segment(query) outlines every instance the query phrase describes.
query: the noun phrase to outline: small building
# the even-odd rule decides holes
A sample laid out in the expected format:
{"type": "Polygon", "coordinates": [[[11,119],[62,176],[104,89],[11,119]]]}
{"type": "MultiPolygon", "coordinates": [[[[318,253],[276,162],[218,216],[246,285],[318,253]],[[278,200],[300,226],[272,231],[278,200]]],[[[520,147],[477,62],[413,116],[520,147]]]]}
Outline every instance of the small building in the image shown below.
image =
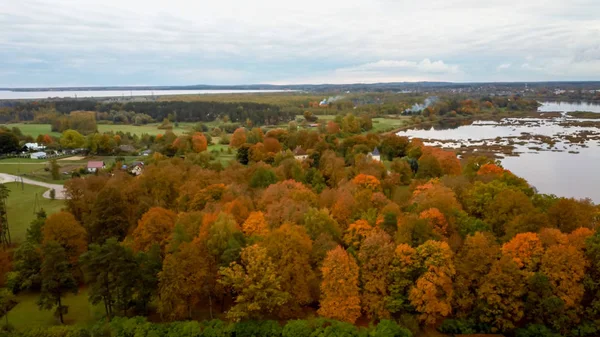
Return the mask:
{"type": "Polygon", "coordinates": [[[379,151],[376,147],[373,151],[368,154],[368,157],[375,161],[377,161],[381,162],[381,156],[379,151]]]}
{"type": "Polygon", "coordinates": [[[129,172],[134,175],[137,176],[138,176],[142,173],[144,165],[142,162],[134,162],[129,168],[129,172]]]}
{"type": "Polygon", "coordinates": [[[308,157],[306,151],[299,146],[297,146],[294,151],[293,153],[296,160],[303,161],[308,157]]]}
{"type": "Polygon", "coordinates": [[[87,165],[87,171],[91,173],[93,173],[97,172],[97,171],[105,168],[105,165],[103,161],[89,161],[87,165]]]}
{"type": "Polygon", "coordinates": [[[148,150],[150,149],[146,150],[145,150],[141,152],[141,155],[146,156],[150,156],[148,155],[152,154],[152,150],[148,150]]]}
{"type": "Polygon", "coordinates": [[[41,144],[35,143],[25,143],[24,147],[28,149],[26,150],[33,151],[38,151],[43,150],[47,147],[41,144]]]}
{"type": "Polygon", "coordinates": [[[47,154],[44,152],[33,152],[35,153],[31,153],[30,156],[31,159],[45,159],[47,158],[47,154]]]}

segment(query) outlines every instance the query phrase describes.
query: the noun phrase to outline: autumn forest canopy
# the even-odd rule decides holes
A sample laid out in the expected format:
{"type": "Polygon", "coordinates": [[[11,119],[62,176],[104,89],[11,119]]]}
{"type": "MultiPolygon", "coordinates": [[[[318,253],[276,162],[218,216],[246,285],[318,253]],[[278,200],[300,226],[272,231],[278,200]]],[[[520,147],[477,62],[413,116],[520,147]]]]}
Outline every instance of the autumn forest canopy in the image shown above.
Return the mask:
{"type": "MultiPolygon", "coordinates": [[[[228,131],[200,127],[182,136],[169,131],[157,136],[131,138],[132,144],[142,144],[156,151],[146,159],[143,173],[136,177],[115,167],[67,180],[65,207],[58,213],[39,212],[27,231],[26,239],[17,245],[5,245],[0,255],[0,313],[9,321],[18,294],[35,294],[40,309],[52,311],[60,323],[70,310],[63,302],[66,295],[86,290],[90,304],[101,306],[103,318],[90,326],[66,326],[18,331],[6,327],[0,336],[415,336],[434,330],[446,334],[499,334],[523,336],[592,336],[600,334],[600,234],[597,230],[599,209],[593,202],[542,194],[492,158],[473,156],[458,158],[454,152],[423,145],[422,141],[374,131],[372,118],[381,112],[358,109],[351,114],[340,104],[341,115],[319,122],[319,107],[302,111],[261,103],[172,102],[124,105],[128,122],[147,118],[169,122],[187,121],[196,109],[204,110],[203,117],[237,123],[228,131]],[[212,136],[223,138],[234,159],[225,164],[214,160],[208,150],[212,136]],[[319,126],[302,128],[293,120],[299,115],[319,126]],[[265,128],[260,127],[284,122],[284,126],[265,128]]],[[[95,124],[103,106],[72,106],[61,112],[61,104],[43,108],[13,107],[6,116],[42,120],[63,128],[61,139],[40,140],[67,148],[89,146],[90,151],[109,153],[130,136],[95,134],[95,124]],[[87,138],[76,130],[90,128],[87,138]],[[94,116],[79,111],[97,111],[94,116]]],[[[487,111],[526,110],[538,103],[526,100],[442,100],[415,114],[424,119],[479,114],[487,111]]]]}

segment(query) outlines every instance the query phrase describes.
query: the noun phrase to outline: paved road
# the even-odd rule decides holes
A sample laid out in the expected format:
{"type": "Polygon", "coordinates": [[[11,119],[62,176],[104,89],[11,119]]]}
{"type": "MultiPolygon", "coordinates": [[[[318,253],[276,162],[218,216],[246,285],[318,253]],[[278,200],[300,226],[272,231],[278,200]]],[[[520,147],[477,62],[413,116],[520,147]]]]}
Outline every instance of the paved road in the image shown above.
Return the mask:
{"type": "MultiPolygon", "coordinates": [[[[25,178],[22,179],[23,183],[27,184],[40,186],[48,188],[48,191],[44,192],[43,197],[49,199],[50,199],[50,190],[53,189],[56,191],[55,199],[66,199],[64,186],[62,185],[45,183],[25,178]]],[[[21,177],[4,173],[0,173],[0,183],[17,182],[21,182],[21,177]]]]}

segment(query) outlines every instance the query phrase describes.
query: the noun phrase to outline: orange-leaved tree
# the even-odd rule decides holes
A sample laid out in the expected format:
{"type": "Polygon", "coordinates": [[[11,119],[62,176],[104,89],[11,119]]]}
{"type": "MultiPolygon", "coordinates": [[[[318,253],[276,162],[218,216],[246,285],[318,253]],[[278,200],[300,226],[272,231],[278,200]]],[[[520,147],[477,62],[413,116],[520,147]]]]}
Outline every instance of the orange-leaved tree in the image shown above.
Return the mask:
{"type": "Polygon", "coordinates": [[[344,236],[344,241],[348,247],[357,250],[359,249],[364,240],[374,229],[366,220],[357,220],[356,222],[350,225],[344,236]]]}
{"type": "Polygon", "coordinates": [[[477,170],[477,175],[481,176],[482,175],[487,175],[500,176],[505,170],[501,167],[493,163],[487,163],[483,165],[482,165],[478,171],[477,170]]]}
{"type": "Polygon", "coordinates": [[[201,133],[197,132],[192,135],[191,143],[192,141],[192,148],[194,152],[202,152],[206,150],[208,145],[206,137],[201,133]]]}
{"type": "Polygon", "coordinates": [[[242,226],[242,230],[246,236],[252,236],[254,235],[259,236],[263,236],[267,234],[269,229],[268,230],[268,225],[264,217],[264,213],[260,211],[252,212],[250,214],[242,226]]]}
{"type": "Polygon", "coordinates": [[[160,247],[163,253],[173,231],[177,217],[175,213],[169,210],[159,207],[154,207],[145,213],[139,221],[138,225],[132,234],[133,240],[133,248],[137,251],[146,251],[156,244],[160,247]]]}
{"type": "Polygon", "coordinates": [[[444,215],[436,208],[431,208],[423,211],[419,214],[419,218],[428,220],[435,233],[441,236],[446,236],[448,233],[448,224],[446,219],[444,215]]]}
{"type": "Polygon", "coordinates": [[[321,291],[320,308],[317,313],[322,316],[347,322],[354,323],[361,313],[359,289],[359,268],[354,259],[340,246],[328,252],[321,269],[323,277],[321,285],[321,291]]]}
{"type": "Polygon", "coordinates": [[[540,272],[547,276],[553,289],[553,293],[564,301],[566,308],[578,308],[584,293],[584,288],[583,281],[588,263],[583,252],[578,249],[574,246],[557,244],[548,248],[542,258],[540,272]]]}
{"type": "Polygon", "coordinates": [[[158,275],[159,281],[158,312],[172,319],[190,319],[192,315],[192,308],[199,303],[203,293],[204,281],[209,272],[206,256],[197,242],[184,242],[179,246],[179,250],[166,256],[163,263],[162,271],[158,275]]]}
{"type": "Polygon", "coordinates": [[[502,254],[511,257],[519,268],[529,272],[534,272],[538,270],[544,250],[542,242],[536,233],[521,233],[516,235],[513,239],[502,246],[502,254]]]}
{"type": "Polygon", "coordinates": [[[363,174],[358,174],[352,181],[353,183],[362,188],[368,189],[372,191],[380,191],[381,189],[381,182],[375,177],[371,175],[363,174]]]}
{"type": "Polygon", "coordinates": [[[457,314],[462,317],[466,316],[471,313],[477,299],[477,295],[476,291],[480,288],[484,278],[490,271],[491,267],[500,255],[500,249],[499,245],[495,243],[495,239],[491,234],[485,233],[477,232],[473,235],[467,237],[464,244],[457,254],[455,259],[456,273],[454,284],[456,295],[454,301],[457,314]]]}
{"type": "Polygon", "coordinates": [[[238,148],[246,142],[247,137],[245,128],[241,127],[235,130],[231,138],[230,143],[230,147],[237,148],[238,148]]]}
{"type": "Polygon", "coordinates": [[[426,271],[419,278],[414,286],[411,290],[409,296],[411,303],[420,314],[419,319],[427,325],[433,325],[439,320],[450,315],[452,311],[452,302],[454,294],[452,279],[455,273],[455,269],[452,261],[453,255],[452,251],[446,242],[430,240],[416,248],[416,254],[418,260],[426,271]]]}
{"type": "Polygon", "coordinates": [[[68,260],[72,263],[76,263],[79,258],[79,256],[87,250],[87,235],[86,231],[80,223],[75,218],[71,213],[63,211],[48,216],[43,227],[43,244],[54,241],[61,245],[64,249],[68,260]]]}
{"type": "Polygon", "coordinates": [[[362,306],[368,317],[379,319],[384,318],[388,318],[390,314],[385,305],[385,300],[388,295],[388,277],[392,260],[393,260],[395,247],[390,236],[381,229],[377,228],[370,232],[360,247],[358,254],[358,259],[360,263],[362,291],[362,306]]]}

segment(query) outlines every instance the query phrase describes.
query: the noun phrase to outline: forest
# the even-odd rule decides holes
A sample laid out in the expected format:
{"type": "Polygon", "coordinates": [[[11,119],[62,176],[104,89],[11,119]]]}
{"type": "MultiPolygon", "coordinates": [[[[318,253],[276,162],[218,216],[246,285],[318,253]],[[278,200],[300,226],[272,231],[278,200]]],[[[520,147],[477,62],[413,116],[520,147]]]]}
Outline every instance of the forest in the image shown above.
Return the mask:
{"type": "MultiPolygon", "coordinates": [[[[301,109],[272,126],[238,114],[254,106],[263,117],[272,97],[258,96],[246,104],[228,103],[236,109],[223,112],[210,123],[198,123],[185,133],[173,133],[173,126],[184,116],[169,110],[156,135],[117,132],[97,133],[98,123],[109,118],[129,123],[156,116],[148,109],[72,106],[60,113],[58,106],[28,106],[33,118],[53,125],[61,136],[42,134],[35,138],[15,128],[1,127],[2,154],[17,151],[24,142],[35,140],[51,149],[84,149],[94,154],[117,154],[122,145],[151,149],[152,155],[145,157],[143,173],[135,176],[121,169],[120,160],[94,173],[74,172],[65,184],[67,197],[62,210],[56,213],[38,212],[22,242],[2,242],[0,253],[0,336],[299,336],[429,336],[463,334],[501,334],[509,336],[594,336],[600,334],[600,235],[597,231],[599,208],[590,201],[540,194],[528,182],[502,167],[497,160],[480,156],[457,157],[456,153],[424,145],[420,140],[375,131],[373,119],[393,112],[414,123],[425,120],[534,110],[538,102],[517,97],[426,97],[401,97],[375,94],[347,97],[323,106],[312,97],[289,96],[290,101],[270,111],[301,109]],[[52,312],[57,325],[50,328],[13,329],[11,312],[24,295],[35,296],[37,308],[52,312]],[[78,292],[86,294],[90,306],[99,307],[103,316],[91,323],[71,325],[65,318],[74,313],[65,300],[78,292]],[[216,147],[231,154],[227,163],[216,156],[216,147]]],[[[193,107],[211,107],[212,103],[201,102],[193,107]]]]}
{"type": "Polygon", "coordinates": [[[2,336],[80,336],[95,335],[142,336],[168,335],[221,336],[417,336],[433,329],[446,334],[492,333],[523,336],[592,336],[598,333],[600,294],[600,234],[596,232],[599,209],[592,202],[539,194],[525,180],[502,168],[498,162],[484,157],[457,158],[455,154],[392,134],[353,134],[342,131],[361,130],[360,119],[348,116],[320,130],[298,130],[294,125],[267,131],[238,127],[228,144],[238,159],[224,166],[205,157],[207,140],[202,132],[169,140],[183,155],[170,158],[156,151],[147,161],[143,175],[133,176],[114,168],[68,181],[64,210],[50,215],[40,212],[29,228],[25,242],[1,250],[0,308],[8,323],[2,336]],[[37,293],[39,308],[53,311],[59,323],[69,311],[62,298],[87,288],[90,303],[102,306],[105,318],[92,327],[66,326],[44,330],[12,331],[9,318],[17,293],[37,293]]]}

